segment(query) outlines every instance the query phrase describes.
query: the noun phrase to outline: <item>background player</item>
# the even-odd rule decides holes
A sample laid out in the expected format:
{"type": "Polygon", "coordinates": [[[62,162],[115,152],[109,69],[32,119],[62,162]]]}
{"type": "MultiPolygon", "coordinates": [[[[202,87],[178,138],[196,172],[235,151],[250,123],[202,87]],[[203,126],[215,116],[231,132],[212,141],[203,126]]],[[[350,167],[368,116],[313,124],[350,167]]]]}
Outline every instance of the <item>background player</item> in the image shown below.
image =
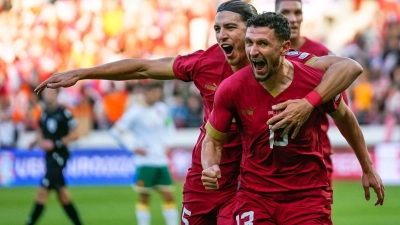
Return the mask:
{"type": "Polygon", "coordinates": [[[164,218],[167,225],[178,225],[178,214],[174,200],[172,190],[172,181],[168,167],[168,160],[167,153],[172,136],[175,130],[175,127],[168,106],[161,101],[163,90],[163,83],[158,81],[151,81],[143,85],[144,91],[144,102],[140,103],[134,103],[122,116],[111,129],[113,136],[123,145],[125,149],[131,149],[135,154],[135,163],[137,171],[136,185],[136,189],[139,194],[139,202],[136,206],[136,215],[139,225],[150,225],[149,200],[151,189],[157,189],[162,195],[164,200],[163,211],[164,218]],[[129,131],[135,136],[135,143],[128,143],[122,134],[129,131]]]}
{"type": "MultiPolygon", "coordinates": [[[[339,129],[354,150],[363,170],[362,183],[365,190],[365,196],[369,201],[369,189],[371,185],[379,198],[374,205],[383,204],[384,188],[380,178],[373,168],[361,130],[355,117],[343,101],[340,94],[333,99],[314,110],[295,139],[289,139],[287,135],[281,136],[279,132],[272,132],[266,122],[273,114],[280,113],[271,109],[273,105],[280,102],[305,96],[321,81],[322,72],[299,63],[286,60],[284,56],[290,49],[290,29],[286,19],[281,15],[274,13],[263,13],[247,21],[246,52],[252,64],[237,72],[222,83],[216,94],[214,108],[206,125],[207,133],[203,143],[202,160],[204,170],[202,178],[204,186],[211,190],[218,189],[219,181],[224,175],[218,166],[221,157],[225,139],[233,118],[237,121],[244,142],[240,178],[240,185],[236,200],[235,215],[237,224],[331,224],[330,209],[332,197],[321,147],[319,143],[320,119],[326,112],[330,112],[339,129]]],[[[361,65],[355,73],[360,74],[362,70],[361,65]]]]}
{"type": "MultiPolygon", "coordinates": [[[[219,6],[214,27],[218,44],[214,45],[205,51],[200,50],[191,54],[174,57],[168,57],[154,60],[128,59],[115,62],[92,68],[74,70],[55,74],[37,87],[35,91],[39,92],[47,87],[51,88],[68,87],[75,84],[80,79],[101,79],[120,80],[152,78],[165,80],[172,79],[179,79],[186,82],[193,81],[201,94],[204,106],[204,121],[208,121],[208,115],[213,110],[214,94],[221,81],[230,76],[233,72],[231,68],[235,71],[248,64],[244,49],[244,39],[246,30],[245,21],[257,12],[251,4],[240,1],[227,1],[219,6]]],[[[220,189],[216,192],[205,191],[200,180],[202,171],[201,160],[201,144],[206,132],[203,125],[197,142],[193,150],[192,163],[187,175],[184,188],[182,219],[182,224],[231,224],[231,214],[233,199],[237,189],[237,177],[239,173],[239,165],[242,150],[239,133],[233,124],[227,144],[223,146],[227,149],[222,157],[221,170],[226,171],[224,179],[220,181],[220,189]]],[[[333,97],[348,87],[358,77],[353,75],[352,71],[358,68],[358,64],[351,60],[337,57],[323,57],[314,62],[325,68],[335,64],[335,69],[328,69],[323,80],[316,90],[323,98],[328,99],[333,97]]],[[[305,104],[300,106],[294,114],[289,113],[291,118],[306,119],[313,108],[308,101],[304,100],[305,104]]],[[[297,119],[290,120],[302,124],[297,119]]],[[[300,55],[294,58],[301,60],[300,55]]]]}
{"type": "MultiPolygon", "coordinates": [[[[292,48],[301,52],[307,52],[318,56],[333,55],[328,48],[317,42],[311,40],[306,37],[301,36],[301,24],[303,20],[302,0],[275,0],[275,12],[282,14],[288,21],[289,23],[291,33],[290,40],[292,48]]],[[[331,154],[333,153],[332,147],[327,133],[329,126],[328,115],[322,118],[321,124],[322,124],[321,140],[325,157],[325,162],[328,168],[330,182],[332,185],[332,177],[333,167],[331,158],[331,154]]],[[[347,104],[347,97],[345,92],[343,92],[343,96],[346,104],[347,104]]],[[[277,110],[281,110],[283,106],[278,105],[277,110]]]]}
{"type": "Polygon", "coordinates": [[[41,182],[41,186],[38,191],[35,199],[35,203],[30,216],[28,217],[27,224],[32,225],[37,221],[41,214],[47,201],[51,189],[56,191],[58,200],[73,223],[76,225],[82,224],[77,212],[73,204],[64,179],[63,172],[69,158],[69,151],[67,147],[67,144],[77,139],[78,135],[76,130],[77,124],[70,111],[57,103],[58,94],[58,90],[53,90],[49,89],[44,92],[45,109],[40,118],[39,125],[39,130],[37,131],[36,140],[30,144],[30,148],[36,145],[43,149],[46,153],[45,159],[46,163],[46,173],[41,182]]]}

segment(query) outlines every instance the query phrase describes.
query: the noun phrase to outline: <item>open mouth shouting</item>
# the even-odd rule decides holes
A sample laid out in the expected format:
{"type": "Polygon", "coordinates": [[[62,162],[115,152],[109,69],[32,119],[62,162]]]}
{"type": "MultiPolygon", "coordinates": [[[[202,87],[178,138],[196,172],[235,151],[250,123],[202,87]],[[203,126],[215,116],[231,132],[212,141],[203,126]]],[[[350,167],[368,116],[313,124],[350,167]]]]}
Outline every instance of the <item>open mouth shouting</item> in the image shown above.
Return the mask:
{"type": "Polygon", "coordinates": [[[227,57],[231,57],[233,53],[234,47],[232,45],[226,44],[222,44],[221,47],[223,50],[226,56],[227,57]]]}
{"type": "Polygon", "coordinates": [[[266,72],[266,67],[267,63],[263,60],[259,59],[251,59],[251,62],[253,66],[254,71],[258,74],[262,74],[266,72]]]}

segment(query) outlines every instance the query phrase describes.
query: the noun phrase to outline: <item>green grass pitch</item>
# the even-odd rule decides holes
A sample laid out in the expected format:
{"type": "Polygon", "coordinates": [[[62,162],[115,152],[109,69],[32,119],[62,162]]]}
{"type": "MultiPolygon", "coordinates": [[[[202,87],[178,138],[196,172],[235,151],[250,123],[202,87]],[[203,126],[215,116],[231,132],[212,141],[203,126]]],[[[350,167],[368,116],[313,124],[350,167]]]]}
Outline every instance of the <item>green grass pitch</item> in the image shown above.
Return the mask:
{"type": "MultiPolygon", "coordinates": [[[[335,225],[395,225],[400,224],[400,186],[390,186],[386,187],[386,198],[384,206],[372,206],[376,196],[373,195],[369,203],[364,199],[363,190],[359,182],[341,182],[337,181],[334,185],[334,190],[333,219],[335,225]]],[[[134,203],[136,199],[136,195],[130,187],[125,186],[121,187],[72,187],[70,188],[73,199],[78,209],[83,221],[87,225],[127,225],[136,224],[134,208],[134,203]]],[[[36,192],[36,188],[31,187],[27,188],[0,188],[0,225],[20,225],[24,224],[33,203],[33,199],[36,192]]],[[[67,225],[71,224],[61,208],[57,203],[54,193],[50,198],[43,214],[39,221],[38,225],[67,225]]],[[[153,193],[151,203],[152,225],[163,225],[164,223],[161,211],[161,198],[157,193],[153,193]]],[[[182,183],[176,184],[175,193],[178,205],[180,211],[180,203],[182,199],[182,183]]],[[[370,194],[374,194],[372,188],[370,194]]]]}

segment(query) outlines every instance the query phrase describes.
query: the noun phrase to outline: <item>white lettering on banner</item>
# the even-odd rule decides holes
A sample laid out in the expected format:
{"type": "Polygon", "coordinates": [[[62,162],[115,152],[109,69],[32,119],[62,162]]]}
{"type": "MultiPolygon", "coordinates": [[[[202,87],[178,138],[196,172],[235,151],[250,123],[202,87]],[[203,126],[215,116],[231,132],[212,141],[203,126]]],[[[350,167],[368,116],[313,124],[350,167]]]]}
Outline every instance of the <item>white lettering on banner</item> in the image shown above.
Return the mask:
{"type": "Polygon", "coordinates": [[[354,153],[336,153],[331,156],[332,157],[333,167],[333,175],[337,177],[360,177],[362,173],[362,170],[360,165],[354,153]]]}
{"type": "Polygon", "coordinates": [[[15,170],[16,176],[22,178],[22,179],[33,178],[39,178],[43,176],[45,172],[45,163],[43,158],[39,157],[24,157],[20,158],[16,158],[15,163],[15,170]]]}
{"type": "Polygon", "coordinates": [[[135,171],[135,167],[133,163],[133,156],[95,156],[91,157],[85,156],[75,156],[68,162],[66,170],[66,174],[70,177],[75,177],[73,178],[82,177],[131,177],[135,171]]]}

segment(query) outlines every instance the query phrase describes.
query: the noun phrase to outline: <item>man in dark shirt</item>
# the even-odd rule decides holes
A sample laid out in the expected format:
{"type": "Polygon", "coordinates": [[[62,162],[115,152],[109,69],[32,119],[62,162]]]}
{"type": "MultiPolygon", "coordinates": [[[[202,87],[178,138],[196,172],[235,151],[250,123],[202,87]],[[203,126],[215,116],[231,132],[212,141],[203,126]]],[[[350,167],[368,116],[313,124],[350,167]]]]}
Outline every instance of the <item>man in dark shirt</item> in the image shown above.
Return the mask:
{"type": "Polygon", "coordinates": [[[67,146],[68,143],[77,139],[77,123],[70,111],[57,103],[58,91],[49,89],[44,92],[45,108],[40,118],[39,125],[39,130],[35,141],[31,143],[30,147],[37,145],[46,152],[45,160],[46,162],[46,173],[41,182],[41,186],[37,193],[34,206],[30,216],[28,217],[27,224],[29,225],[33,225],[40,216],[47,201],[50,190],[54,189],[57,193],[58,200],[62,205],[65,211],[73,223],[76,225],[82,224],[80,220],[77,212],[72,202],[64,180],[63,171],[69,157],[69,152],[67,146]]]}

